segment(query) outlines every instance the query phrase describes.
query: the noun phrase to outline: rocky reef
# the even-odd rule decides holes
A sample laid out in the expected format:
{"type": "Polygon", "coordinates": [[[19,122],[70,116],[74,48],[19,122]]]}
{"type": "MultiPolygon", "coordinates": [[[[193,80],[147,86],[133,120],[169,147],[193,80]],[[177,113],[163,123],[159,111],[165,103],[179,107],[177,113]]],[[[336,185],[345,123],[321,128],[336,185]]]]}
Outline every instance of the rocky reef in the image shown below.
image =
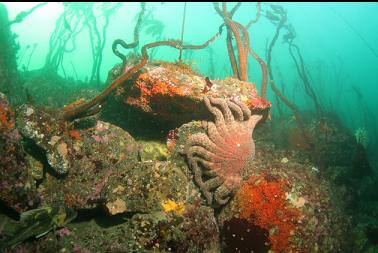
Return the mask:
{"type": "MultiPolygon", "coordinates": [[[[28,68],[38,44],[19,45],[11,27],[48,3],[40,3],[9,20],[6,6],[0,3],[0,252],[32,253],[67,252],[79,253],[102,252],[274,253],[291,252],[377,252],[378,246],[378,180],[368,160],[367,133],[362,127],[354,134],[331,112],[338,104],[343,112],[349,108],[341,102],[341,83],[339,96],[327,97],[326,85],[314,86],[302,53],[295,39],[297,35],[284,6],[256,3],[256,13],[246,25],[236,20],[241,4],[213,3],[213,12],[222,19],[215,34],[202,44],[186,44],[192,39],[184,35],[186,3],[184,9],[181,39],[165,39],[163,22],[154,18],[154,8],[143,2],[139,3],[140,11],[134,20],[133,40],[118,38],[111,44],[111,51],[122,61],[110,69],[105,84],[101,79],[108,42],[107,31],[123,3],[70,3],[66,2],[51,34],[44,65],[39,69],[28,68]],[[276,43],[284,42],[290,56],[284,63],[295,63],[293,85],[284,84],[276,59],[276,43]],[[274,27],[263,58],[255,47],[257,37],[248,35],[262,19],[274,27]],[[208,76],[193,69],[192,52],[209,48],[208,76]],[[177,62],[155,60],[157,49],[163,46],[180,52],[177,62]],[[77,66],[72,53],[80,49],[92,56],[82,60],[89,66],[77,66]],[[215,57],[227,54],[229,62],[222,66],[216,66],[215,57]],[[208,47],[216,40],[225,39],[224,52],[217,52],[222,47],[208,47]],[[302,100],[314,107],[308,113],[296,103],[302,100]],[[82,67],[91,67],[91,73],[82,73],[82,67]],[[272,94],[276,98],[272,115],[272,94]],[[152,42],[142,45],[147,37],[152,42]],[[221,81],[215,76],[227,76],[221,81]]],[[[366,120],[369,111],[359,90],[353,86],[366,120]]],[[[342,83],[342,69],[336,69],[338,82],[342,83]]]]}
{"type": "Polygon", "coordinates": [[[0,162],[1,173],[0,174],[0,193],[2,204],[18,212],[22,212],[38,206],[40,201],[40,200],[37,190],[36,183],[42,176],[40,172],[43,167],[41,163],[32,156],[23,151],[22,144],[22,137],[15,125],[15,113],[4,94],[0,93],[0,162]]]}
{"type": "MultiPolygon", "coordinates": [[[[256,112],[264,116],[265,121],[272,103],[258,95],[258,91],[255,84],[229,77],[223,80],[212,80],[194,71],[191,66],[183,63],[172,63],[159,61],[149,63],[134,75],[122,86],[115,91],[115,95],[105,107],[102,119],[121,126],[136,135],[146,136],[152,132],[158,132],[156,129],[167,135],[169,130],[176,128],[193,120],[204,120],[209,119],[211,115],[203,102],[204,97],[210,97],[229,98],[243,102],[252,112],[256,112]],[[144,131],[136,127],[144,122],[149,122],[144,131]]],[[[109,82],[115,79],[130,68],[131,66],[116,65],[109,73],[109,82]]],[[[153,136],[153,138],[158,138],[158,136],[153,136]]]]}
{"type": "Polygon", "coordinates": [[[0,236],[1,247],[6,252],[215,252],[342,252],[346,248],[352,222],[344,210],[347,191],[333,182],[319,167],[308,153],[293,149],[283,150],[278,148],[268,117],[270,102],[258,96],[253,84],[232,79],[212,80],[200,76],[186,66],[157,62],[148,65],[117,90],[101,113],[68,121],[61,115],[76,102],[60,110],[44,108],[28,102],[12,110],[5,96],[1,95],[0,112],[2,183],[0,199],[8,214],[0,216],[3,220],[3,232],[0,236]],[[151,135],[131,134],[126,130],[140,128],[143,121],[151,135]],[[118,114],[107,113],[116,111],[130,116],[124,123],[118,114]],[[157,118],[163,128],[156,127],[149,119],[157,118]],[[149,137],[161,135],[159,139],[149,137]]]}

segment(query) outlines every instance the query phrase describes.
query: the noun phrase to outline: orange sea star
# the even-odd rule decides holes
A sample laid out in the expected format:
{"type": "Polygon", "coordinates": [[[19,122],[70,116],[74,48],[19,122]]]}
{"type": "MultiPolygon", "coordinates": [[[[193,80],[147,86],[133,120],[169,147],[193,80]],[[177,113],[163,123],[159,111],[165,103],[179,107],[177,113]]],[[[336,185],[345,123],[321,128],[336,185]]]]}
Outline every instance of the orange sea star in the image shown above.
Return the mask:
{"type": "Polygon", "coordinates": [[[242,171],[246,166],[248,161],[254,156],[255,150],[255,146],[252,137],[252,133],[255,126],[262,117],[261,115],[252,115],[248,107],[240,101],[218,98],[206,98],[205,96],[204,101],[207,108],[215,117],[215,122],[205,122],[207,133],[197,133],[190,136],[186,144],[184,152],[187,156],[189,164],[194,174],[195,181],[204,194],[209,205],[213,205],[218,206],[227,203],[232,193],[240,184],[242,171]]]}

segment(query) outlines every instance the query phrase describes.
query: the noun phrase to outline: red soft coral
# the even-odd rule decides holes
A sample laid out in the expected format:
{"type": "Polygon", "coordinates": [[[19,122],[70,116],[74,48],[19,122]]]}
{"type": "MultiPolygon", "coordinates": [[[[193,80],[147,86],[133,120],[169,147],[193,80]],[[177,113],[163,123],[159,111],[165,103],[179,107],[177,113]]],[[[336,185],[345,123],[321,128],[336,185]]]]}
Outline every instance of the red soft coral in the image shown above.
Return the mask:
{"type": "Polygon", "coordinates": [[[258,176],[251,176],[243,185],[238,194],[238,198],[241,210],[241,218],[245,218],[255,225],[270,231],[270,235],[271,247],[274,252],[288,252],[293,249],[290,244],[290,240],[297,228],[297,222],[300,216],[300,210],[291,206],[286,197],[286,193],[289,189],[290,186],[287,180],[266,175],[262,175],[258,176]]]}

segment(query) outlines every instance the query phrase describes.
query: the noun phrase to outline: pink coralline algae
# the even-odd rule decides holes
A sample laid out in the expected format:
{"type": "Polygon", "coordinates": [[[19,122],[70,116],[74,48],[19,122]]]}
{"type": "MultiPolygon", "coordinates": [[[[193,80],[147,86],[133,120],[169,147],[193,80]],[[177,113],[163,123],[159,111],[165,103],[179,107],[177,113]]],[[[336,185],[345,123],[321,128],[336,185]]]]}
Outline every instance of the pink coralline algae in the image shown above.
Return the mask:
{"type": "Polygon", "coordinates": [[[184,151],[187,156],[189,164],[194,174],[195,181],[202,191],[209,205],[218,206],[226,204],[234,191],[241,184],[242,173],[248,162],[254,155],[255,151],[255,147],[252,135],[255,126],[263,116],[259,115],[252,115],[248,107],[240,101],[218,98],[206,98],[205,96],[204,101],[207,108],[215,117],[215,122],[205,122],[204,125],[207,129],[207,134],[203,133],[195,133],[188,138],[184,151]]]}
{"type": "Polygon", "coordinates": [[[63,237],[68,236],[72,234],[72,231],[69,229],[65,227],[62,228],[56,231],[56,234],[61,237],[63,237]]]}
{"type": "Polygon", "coordinates": [[[88,249],[84,248],[79,245],[75,245],[73,248],[73,252],[76,253],[89,253],[92,252],[88,249]]]}

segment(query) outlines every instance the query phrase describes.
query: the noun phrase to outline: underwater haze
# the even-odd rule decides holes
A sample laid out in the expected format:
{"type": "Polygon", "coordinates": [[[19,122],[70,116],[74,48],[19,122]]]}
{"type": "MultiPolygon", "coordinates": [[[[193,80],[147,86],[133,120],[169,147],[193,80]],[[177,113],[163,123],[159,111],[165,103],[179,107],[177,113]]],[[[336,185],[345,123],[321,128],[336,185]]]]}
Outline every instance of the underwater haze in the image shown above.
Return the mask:
{"type": "Polygon", "coordinates": [[[104,3],[6,2],[0,5],[0,251],[7,252],[333,252],[378,252],[378,101],[378,3],[215,3],[168,2],[104,3]]]}

